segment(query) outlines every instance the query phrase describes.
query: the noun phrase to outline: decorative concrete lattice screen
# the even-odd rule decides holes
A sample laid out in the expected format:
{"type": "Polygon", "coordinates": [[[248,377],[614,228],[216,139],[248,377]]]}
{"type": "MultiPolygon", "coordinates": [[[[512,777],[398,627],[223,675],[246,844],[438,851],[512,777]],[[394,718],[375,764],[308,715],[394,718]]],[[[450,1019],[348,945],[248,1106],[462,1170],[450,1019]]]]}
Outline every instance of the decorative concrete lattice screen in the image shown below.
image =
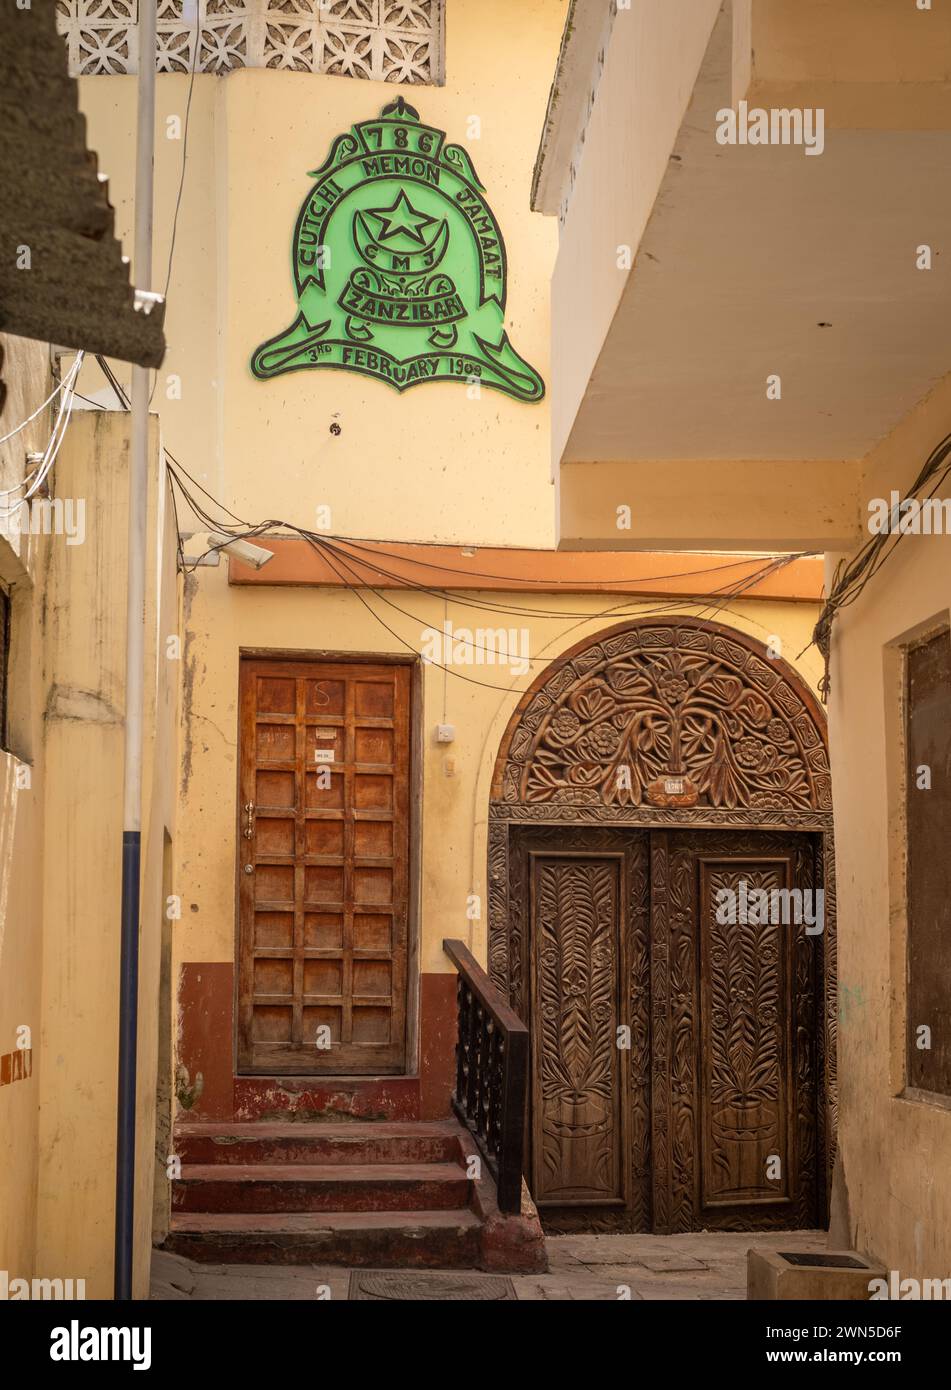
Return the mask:
{"type": "MultiPolygon", "coordinates": [[[[223,74],[242,67],[261,67],[330,74],[407,84],[439,84],[443,79],[444,0],[152,0],[157,6],[157,72],[190,72],[198,33],[197,70],[223,74]]],[[[139,61],[138,5],[149,0],[57,0],[58,26],[67,39],[71,75],[137,73],[139,61]]]]}

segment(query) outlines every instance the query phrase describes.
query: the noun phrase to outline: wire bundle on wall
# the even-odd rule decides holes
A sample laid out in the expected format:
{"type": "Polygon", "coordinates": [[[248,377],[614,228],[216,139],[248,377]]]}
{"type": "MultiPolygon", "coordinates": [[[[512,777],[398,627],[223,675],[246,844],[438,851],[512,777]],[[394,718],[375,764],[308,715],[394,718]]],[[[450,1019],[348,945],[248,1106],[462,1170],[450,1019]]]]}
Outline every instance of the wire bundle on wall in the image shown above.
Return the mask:
{"type": "Polygon", "coordinates": [[[832,626],[839,611],[855,602],[870,581],[892,554],[905,534],[900,527],[892,529],[900,520],[905,502],[919,500],[916,495],[934,478],[934,484],[925,499],[931,499],[951,471],[951,434],[945,436],[933,450],[908,493],[891,513],[891,527],[871,538],[849,562],[839,561],[830,591],[814,629],[813,640],[824,660],[825,672],[818,686],[823,699],[827,700],[831,684],[830,672],[832,626]]]}
{"type": "MultiPolygon", "coordinates": [[[[685,606],[695,606],[700,617],[714,617],[765,579],[805,555],[795,554],[769,557],[760,568],[716,589],[706,599],[679,598],[650,606],[628,607],[628,600],[595,612],[560,611],[494,599],[463,597],[450,588],[425,585],[380,564],[377,557],[401,558],[375,544],[372,549],[357,539],[313,532],[286,521],[272,518],[252,525],[221,504],[167,451],[167,469],[172,485],[196,517],[211,530],[226,533],[228,538],[252,541],[264,536],[304,539],[325,561],[343,585],[399,644],[418,655],[420,651],[393,629],[360,592],[367,589],[382,604],[415,623],[426,627],[426,621],[392,600],[355,568],[356,564],[422,596],[453,602],[458,606],[497,615],[571,622],[577,627],[600,620],[681,612],[685,606]],[[227,520],[214,516],[187,485],[197,488],[227,520]]],[[[702,569],[655,576],[638,582],[655,582],[748,567],[748,559],[702,569]]],[[[451,575],[464,573],[467,578],[480,577],[502,583],[512,577],[464,570],[423,560],[423,566],[451,575]]],[[[428,663],[467,683],[503,692],[512,687],[478,680],[428,658],[428,663]]],[[[547,665],[549,658],[539,656],[526,658],[530,665],[547,665]]],[[[228,540],[207,548],[206,555],[223,549],[228,540]]],[[[464,645],[480,648],[481,644],[462,639],[464,645]]]]}
{"type": "Polygon", "coordinates": [[[0,491],[0,498],[4,499],[26,490],[12,505],[0,504],[0,521],[4,522],[30,501],[43,487],[54,465],[67,430],[77,394],[76,386],[85,355],[81,349],[64,378],[42,404],[18,426],[0,439],[1,445],[19,433],[47,407],[58,395],[62,394],[62,402],[49,439],[40,461],[26,475],[20,483],[11,488],[0,491]]]}

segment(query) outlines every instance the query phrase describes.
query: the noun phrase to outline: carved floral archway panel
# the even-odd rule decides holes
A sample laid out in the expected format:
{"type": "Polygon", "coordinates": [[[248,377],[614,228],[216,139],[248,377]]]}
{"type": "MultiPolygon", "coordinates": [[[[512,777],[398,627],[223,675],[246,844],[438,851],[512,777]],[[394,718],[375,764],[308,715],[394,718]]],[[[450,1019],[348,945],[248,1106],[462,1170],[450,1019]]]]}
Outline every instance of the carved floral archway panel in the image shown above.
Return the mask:
{"type": "Polygon", "coordinates": [[[694,619],[678,619],[676,623],[649,621],[615,630],[580,645],[558,660],[522,699],[503,740],[493,791],[495,802],[539,806],[598,806],[615,808],[693,806],[722,810],[830,812],[831,785],[821,712],[802,681],[782,659],[770,659],[765,647],[728,628],[694,619]]]}
{"type": "MultiPolygon", "coordinates": [[[[673,620],[645,619],[613,628],[577,644],[544,670],[521,699],[503,735],[492,782],[488,834],[488,960],[491,977],[517,1010],[529,1017],[526,950],[528,938],[520,835],[532,834],[534,844],[558,848],[571,828],[585,828],[585,845],[596,846],[616,828],[651,830],[659,845],[652,857],[649,985],[652,1045],[663,1067],[668,1034],[665,978],[672,949],[665,914],[654,908],[665,898],[665,834],[676,830],[792,832],[821,836],[816,852],[818,882],[825,892],[825,923],[817,979],[819,1018],[817,1060],[821,1076],[814,1142],[825,1156],[825,1190],[830,1188],[837,1115],[836,1050],[837,1013],[834,860],[831,785],[824,714],[802,677],[784,660],[771,658],[764,644],[724,625],[688,617],[673,620]]],[[[677,1166],[665,1148],[671,1117],[659,1112],[651,1117],[653,1164],[663,1183],[677,1166]]],[[[646,1160],[635,1144],[636,1189],[646,1160]]],[[[643,1077],[634,1090],[647,1096],[643,1077]]]]}

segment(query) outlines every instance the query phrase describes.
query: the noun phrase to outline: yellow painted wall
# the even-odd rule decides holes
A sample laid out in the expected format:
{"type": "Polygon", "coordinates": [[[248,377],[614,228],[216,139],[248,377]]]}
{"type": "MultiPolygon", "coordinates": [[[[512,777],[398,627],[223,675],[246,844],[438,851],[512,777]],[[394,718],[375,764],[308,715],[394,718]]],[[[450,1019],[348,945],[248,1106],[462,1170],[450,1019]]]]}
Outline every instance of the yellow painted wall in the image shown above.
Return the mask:
{"type": "Polygon", "coordinates": [[[951,12],[936,0],[897,3],[893,0],[733,0],[737,23],[734,31],[745,50],[735,55],[735,72],[744,66],[749,86],[738,86],[736,95],[762,107],[822,108],[827,129],[947,130],[951,124],[951,12]]]}
{"type": "MultiPolygon", "coordinates": [[[[314,527],[317,505],[330,505],[334,532],[415,540],[457,540],[545,546],[554,543],[554,518],[549,476],[548,402],[526,406],[489,389],[470,401],[464,386],[440,382],[404,393],[346,371],[298,372],[264,383],[252,378],[248,363],[253,350],[297,316],[289,253],[297,213],[334,138],[402,94],[431,123],[469,151],[505,238],[508,261],[507,327],[514,346],[548,380],[548,292],[558,233],[552,220],[531,213],[528,203],[533,163],[564,18],[565,0],[452,0],[447,17],[446,85],[409,88],[339,77],[253,69],[195,77],[186,174],[166,322],[169,350],[154,397],[168,447],[198,479],[241,515],[257,520],[275,516],[314,527]],[[168,399],[167,379],[181,378],[181,400],[168,399]],[[482,122],[479,139],[466,138],[472,117],[482,122]]],[[[80,102],[117,210],[117,228],[129,247],[132,215],[135,79],[94,76],[80,81],[80,102]]],[[[188,78],[161,75],[157,87],[155,288],[164,288],[173,211],[180,176],[182,141],[167,139],[168,117],[185,114],[188,78]]],[[[84,393],[103,385],[93,364],[84,375],[84,393]]]]}
{"type": "MultiPolygon", "coordinates": [[[[39,1048],[42,953],[42,856],[44,792],[42,650],[42,583],[52,539],[44,536],[20,535],[9,518],[0,537],[0,579],[12,596],[12,647],[9,664],[7,749],[0,749],[0,1055],[12,1053],[17,1046],[17,1029],[24,1025],[32,1031],[32,1076],[0,1087],[0,1265],[13,1277],[31,1276],[35,1220],[38,1105],[41,1053],[39,1048]],[[30,774],[30,789],[16,787],[27,768],[30,774]]],[[[48,350],[44,345],[0,334],[5,354],[2,376],[8,392],[0,422],[0,435],[5,435],[34,411],[52,390],[48,350]]],[[[11,489],[23,480],[26,452],[43,450],[49,437],[50,414],[46,411],[0,448],[0,489],[11,489]]],[[[20,493],[0,499],[0,513],[5,515],[20,493]]]]}
{"type": "MultiPolygon", "coordinates": [[[[54,547],[46,589],[46,808],[42,890],[44,899],[38,1190],[35,1271],[39,1277],[85,1278],[88,1298],[112,1297],[114,1212],[125,657],[128,472],[131,429],[129,415],[87,412],[75,415],[56,465],[58,495],[87,499],[85,544],[54,547]]],[[[165,637],[180,629],[174,531],[169,531],[164,486],[160,486],[158,424],[153,419],[150,449],[150,499],[146,642],[138,1068],[135,1292],[140,1297],[147,1293],[151,1223],[158,1023],[158,955],[163,906],[162,849],[165,828],[175,829],[177,690],[181,663],[166,659],[165,637]]]]}
{"type": "MultiPolygon", "coordinates": [[[[342,591],[228,587],[224,566],[200,571],[201,582],[189,581],[186,603],[189,639],[185,670],[183,792],[179,824],[180,855],[176,889],[183,895],[184,919],[175,937],[177,961],[233,961],[239,647],[384,653],[408,650],[371,617],[359,597],[342,591]],[[212,815],[216,833],[207,833],[212,815]]],[[[404,642],[419,651],[424,627],[440,628],[445,617],[458,627],[528,626],[532,671],[514,680],[509,670],[485,665],[459,666],[459,676],[503,689],[487,689],[430,666],[424,672],[421,921],[421,971],[450,972],[453,968],[441,949],[444,936],[461,936],[484,961],[487,921],[466,921],[466,898],[473,891],[486,901],[486,819],[491,778],[502,735],[522,692],[550,661],[573,644],[619,622],[615,609],[631,614],[656,612],[661,605],[609,597],[493,594],[489,600],[568,614],[603,612],[601,619],[525,619],[475,611],[456,603],[396,591],[385,597],[417,618],[409,619],[369,595],[369,601],[404,642]],[[456,726],[456,741],[449,746],[435,743],[435,727],[442,721],[456,726]]],[[[774,633],[782,638],[783,649],[814,689],[821,667],[814,649],[799,662],[794,658],[809,642],[817,610],[812,604],[745,602],[713,615],[764,642],[774,633]]],[[[697,612],[699,607],[683,604],[682,612],[697,612]]],[[[714,604],[701,605],[709,617],[714,604]]],[[[467,595],[475,603],[485,596],[467,595]]]]}
{"type": "MultiPolygon", "coordinates": [[[[900,689],[889,644],[900,642],[922,624],[947,616],[951,607],[951,537],[907,535],[860,599],[836,619],[829,709],[838,870],[839,982],[852,1001],[839,1025],[839,1140],[848,1192],[853,1243],[904,1276],[945,1278],[951,1267],[951,1103],[904,1098],[905,852],[900,784],[902,762],[900,689]]],[[[868,498],[888,498],[893,487],[904,495],[933,448],[946,434],[951,413],[950,376],[868,457],[862,491],[862,516],[867,517],[868,498]]],[[[947,480],[936,495],[951,496],[947,480]]]]}
{"type": "Polygon", "coordinates": [[[901,83],[946,83],[951,81],[951,17],[946,6],[931,0],[930,10],[920,9],[916,0],[896,5],[893,0],[743,0],[752,10],[753,81],[780,82],[824,82],[868,84],[901,83]]]}

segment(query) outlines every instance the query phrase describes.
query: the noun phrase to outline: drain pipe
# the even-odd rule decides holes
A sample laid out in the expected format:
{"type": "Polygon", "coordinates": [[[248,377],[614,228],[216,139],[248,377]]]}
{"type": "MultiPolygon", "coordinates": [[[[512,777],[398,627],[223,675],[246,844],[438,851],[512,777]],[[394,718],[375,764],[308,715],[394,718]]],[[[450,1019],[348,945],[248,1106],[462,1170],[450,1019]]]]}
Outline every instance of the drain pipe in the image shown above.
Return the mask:
{"type": "MultiPolygon", "coordinates": [[[[142,772],[148,477],[149,369],[135,365],[132,377],[132,440],[129,493],[122,867],[114,1286],[116,1300],[131,1301],[133,1276],[138,982],[140,903],[142,772]]],[[[140,292],[151,286],[154,160],[156,5],[148,3],[139,6],[139,54],[135,210],[134,281],[140,292]]],[[[136,307],[145,313],[148,308],[137,291],[136,307]]]]}

